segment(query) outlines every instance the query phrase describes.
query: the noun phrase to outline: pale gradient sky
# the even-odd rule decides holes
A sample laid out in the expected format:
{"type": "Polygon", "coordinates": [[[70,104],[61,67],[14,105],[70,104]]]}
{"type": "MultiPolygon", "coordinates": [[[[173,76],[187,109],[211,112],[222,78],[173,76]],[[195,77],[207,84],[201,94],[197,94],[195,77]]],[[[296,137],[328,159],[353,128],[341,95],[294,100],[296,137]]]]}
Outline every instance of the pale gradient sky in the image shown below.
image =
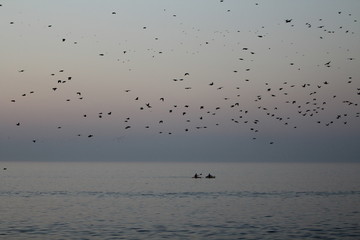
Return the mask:
{"type": "Polygon", "coordinates": [[[0,0],[0,112],[0,161],[90,160],[97,161],[344,161],[360,161],[360,70],[360,1],[267,1],[207,0],[170,1],[166,0],[104,1],[67,0],[59,1],[31,0],[0,0]]]}

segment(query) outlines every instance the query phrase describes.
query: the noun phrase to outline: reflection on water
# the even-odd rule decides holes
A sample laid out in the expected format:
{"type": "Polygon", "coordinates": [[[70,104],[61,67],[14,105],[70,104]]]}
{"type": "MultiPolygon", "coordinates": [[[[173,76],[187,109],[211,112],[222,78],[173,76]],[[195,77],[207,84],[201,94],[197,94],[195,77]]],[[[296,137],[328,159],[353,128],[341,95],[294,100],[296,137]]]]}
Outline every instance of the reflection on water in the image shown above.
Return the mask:
{"type": "Polygon", "coordinates": [[[160,239],[164,238],[177,239],[351,239],[360,239],[360,197],[359,164],[298,164],[196,163],[13,163],[0,163],[9,169],[0,172],[0,204],[1,208],[0,231],[0,239],[160,239]],[[216,175],[217,179],[191,179],[195,172],[211,173],[216,175]]]}

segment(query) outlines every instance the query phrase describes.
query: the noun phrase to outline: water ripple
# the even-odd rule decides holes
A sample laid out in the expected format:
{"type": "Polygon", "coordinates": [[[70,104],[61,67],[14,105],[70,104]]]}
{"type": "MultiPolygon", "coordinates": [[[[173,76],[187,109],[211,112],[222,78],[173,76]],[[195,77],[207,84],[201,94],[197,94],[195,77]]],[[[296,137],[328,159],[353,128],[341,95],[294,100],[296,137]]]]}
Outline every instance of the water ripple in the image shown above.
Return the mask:
{"type": "Polygon", "coordinates": [[[111,197],[116,198],[139,198],[137,197],[146,198],[215,198],[219,197],[248,198],[283,198],[316,197],[343,196],[353,196],[360,195],[360,191],[339,191],[335,192],[317,191],[305,191],[301,192],[293,191],[281,191],[263,192],[241,191],[237,191],[229,192],[231,191],[209,192],[154,192],[150,191],[146,192],[118,192],[112,191],[108,192],[104,191],[0,191],[0,197],[40,197],[44,196],[71,197],[88,196],[102,198],[107,198],[111,197]]]}

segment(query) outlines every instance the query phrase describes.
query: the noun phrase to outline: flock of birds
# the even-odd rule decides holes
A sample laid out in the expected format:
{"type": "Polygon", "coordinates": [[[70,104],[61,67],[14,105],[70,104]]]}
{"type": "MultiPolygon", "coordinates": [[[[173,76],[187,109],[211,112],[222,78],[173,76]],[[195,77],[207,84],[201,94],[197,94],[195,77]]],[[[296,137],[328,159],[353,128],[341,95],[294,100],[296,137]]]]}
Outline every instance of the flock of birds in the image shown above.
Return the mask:
{"type": "MultiPolygon", "coordinates": [[[[140,91],[135,88],[128,88],[124,85],[121,94],[121,101],[127,104],[126,116],[122,114],[122,110],[118,108],[99,110],[79,107],[78,115],[83,119],[95,119],[103,120],[110,119],[118,124],[114,133],[122,135],[131,134],[132,129],[139,129],[144,132],[153,134],[172,135],[203,131],[209,129],[231,128],[234,132],[247,131],[252,140],[260,139],[262,130],[271,127],[276,122],[282,126],[301,131],[303,121],[309,121],[322,127],[329,127],[340,124],[344,125],[357,124],[360,116],[359,104],[360,90],[360,82],[357,76],[346,75],[341,79],[327,79],[294,81],[290,78],[281,82],[262,79],[252,78],[250,73],[263,71],[255,64],[262,59],[257,56],[261,51],[256,43],[254,46],[237,46],[236,52],[240,53],[236,60],[230,59],[239,67],[225,73],[232,80],[213,78],[206,82],[198,80],[198,73],[193,73],[193,68],[165,80],[172,90],[176,89],[176,93],[182,96],[182,100],[177,100],[164,88],[163,95],[155,96],[142,96],[140,91]],[[332,91],[339,83],[349,89],[346,95],[332,91]],[[201,95],[205,93],[208,97],[202,102],[201,95]],[[228,83],[236,78],[236,83],[228,83]],[[334,109],[340,109],[334,114],[334,109]],[[196,92],[191,95],[192,90],[196,92]]],[[[285,18],[277,24],[286,29],[290,33],[298,28],[307,29],[321,41],[325,41],[335,34],[341,34],[351,37],[358,37],[358,27],[357,20],[349,13],[339,11],[332,14],[338,15],[351,20],[356,29],[345,26],[327,26],[324,19],[319,19],[314,22],[301,22],[293,18],[285,18]]],[[[82,101],[86,103],[87,99],[86,90],[80,90],[70,89],[73,81],[80,83],[85,80],[73,75],[64,68],[48,74],[52,86],[47,91],[59,96],[72,95],[61,99],[65,102],[82,101]]],[[[44,93],[43,86],[36,91],[35,87],[19,94],[8,100],[12,104],[31,103],[31,95],[44,93]]],[[[329,69],[334,72],[338,71],[337,59],[325,59],[314,67],[325,72],[329,69]]],[[[294,57],[294,61],[289,60],[286,71],[290,71],[294,76],[307,70],[303,62],[298,63],[294,57]]],[[[254,34],[254,38],[265,42],[261,45],[266,45],[266,39],[274,37],[263,27],[258,30],[246,34],[254,34]]],[[[77,130],[73,127],[73,135],[78,137],[91,138],[97,138],[97,133],[91,131],[77,130]]],[[[346,64],[355,64],[359,61],[350,51],[345,50],[346,64]]],[[[238,32],[239,40],[243,33],[239,31],[230,33],[228,29],[222,32],[213,32],[225,38],[238,32]]],[[[167,51],[161,50],[147,49],[153,59],[158,55],[165,55],[167,51]]],[[[14,119],[14,125],[20,128],[26,128],[26,118],[22,119],[14,119]]],[[[199,43],[199,48],[211,45],[216,41],[215,37],[199,43]]],[[[116,61],[126,64],[131,61],[130,57],[116,58],[116,61]]],[[[135,50],[123,48],[120,53],[125,57],[135,50]]],[[[106,51],[94,53],[94,57],[107,58],[106,51]]],[[[57,44],[67,44],[70,40],[66,37],[60,37],[57,44]]],[[[34,143],[41,143],[41,137],[33,136],[30,141],[34,143]]],[[[28,69],[18,69],[17,74],[26,75],[28,69]]],[[[190,58],[201,51],[188,50],[190,58]]],[[[94,127],[109,124],[109,121],[95,123],[94,127]]],[[[275,143],[276,135],[271,140],[267,140],[269,145],[275,143]]],[[[144,26],[138,31],[150,31],[148,26],[144,26]]],[[[52,126],[59,130],[65,128],[60,124],[52,126]]],[[[118,15],[117,11],[110,11],[108,15],[118,15]]],[[[80,47],[81,41],[70,41],[80,47]]],[[[232,13],[231,9],[225,9],[224,14],[232,13]]],[[[0,4],[0,10],[6,8],[6,4],[0,4]]],[[[16,27],[16,20],[8,23],[16,27]]],[[[161,36],[157,36],[153,41],[160,41],[161,36]]],[[[46,26],[52,28],[57,28],[51,23],[46,26]]],[[[192,33],[183,31],[183,35],[187,36],[192,33]]],[[[269,47],[266,52],[271,53],[273,48],[269,47]]],[[[172,18],[177,18],[178,14],[171,14],[172,18]]],[[[255,7],[260,7],[260,3],[254,3],[255,7]]],[[[219,4],[224,4],[224,0],[220,0],[219,4]]],[[[194,28],[194,32],[201,31],[194,28]]],[[[290,46],[296,44],[289,42],[290,46]]],[[[279,56],[279,52],[274,55],[279,56]]]]}

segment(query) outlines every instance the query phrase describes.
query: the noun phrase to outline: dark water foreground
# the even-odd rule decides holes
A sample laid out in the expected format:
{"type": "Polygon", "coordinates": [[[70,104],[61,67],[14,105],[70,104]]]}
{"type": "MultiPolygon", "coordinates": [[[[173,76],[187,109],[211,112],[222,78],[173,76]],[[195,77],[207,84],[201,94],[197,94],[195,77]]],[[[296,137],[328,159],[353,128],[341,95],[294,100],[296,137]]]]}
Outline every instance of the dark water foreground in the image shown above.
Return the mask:
{"type": "Polygon", "coordinates": [[[6,165],[8,170],[0,170],[0,239],[191,239],[356,239],[360,239],[360,164],[286,164],[274,163],[268,164],[230,163],[46,163],[1,163],[1,169],[6,165]],[[195,172],[206,174],[211,173],[216,175],[216,179],[191,179],[195,172]]]}

